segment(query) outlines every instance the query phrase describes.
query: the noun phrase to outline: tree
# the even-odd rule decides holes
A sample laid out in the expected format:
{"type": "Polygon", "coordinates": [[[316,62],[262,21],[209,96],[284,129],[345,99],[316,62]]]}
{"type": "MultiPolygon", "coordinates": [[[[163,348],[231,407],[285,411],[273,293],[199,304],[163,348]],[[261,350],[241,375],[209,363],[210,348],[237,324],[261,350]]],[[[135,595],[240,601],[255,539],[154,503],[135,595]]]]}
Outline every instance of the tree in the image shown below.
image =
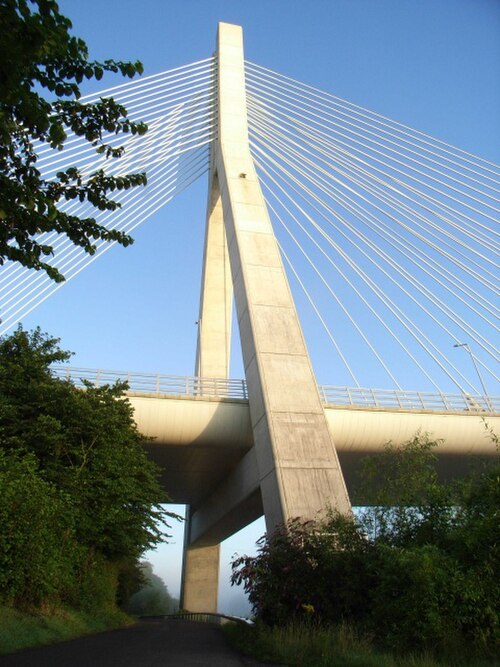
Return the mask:
{"type": "Polygon", "coordinates": [[[0,43],[0,265],[6,260],[16,261],[26,267],[43,270],[55,281],[64,280],[63,274],[43,260],[54,253],[52,245],[38,240],[37,235],[44,232],[66,234],[72,242],[90,254],[95,252],[95,240],[116,241],[126,246],[133,241],[129,236],[114,230],[108,230],[91,218],[82,218],[60,211],[59,203],[72,200],[87,201],[99,210],[114,210],[120,205],[107,195],[115,189],[125,189],[146,183],[146,176],[142,172],[113,178],[100,169],[86,178],[75,166],[59,172],[54,180],[46,180],[37,168],[37,146],[43,143],[62,151],[69,131],[85,139],[100,153],[111,159],[120,157],[124,149],[111,147],[105,143],[105,134],[132,133],[142,135],[148,130],[145,124],[128,120],[126,109],[108,97],[93,103],[81,103],[79,85],[85,79],[101,79],[105,71],[118,72],[129,78],[143,71],[142,64],[109,60],[99,62],[89,61],[86,43],[70,34],[71,21],[59,13],[55,0],[0,0],[0,24],[2,32],[0,43]],[[51,101],[46,98],[49,94],[55,98],[51,101]]]}
{"type": "Polygon", "coordinates": [[[39,474],[39,466],[35,456],[6,451],[0,448],[0,541],[0,601],[17,605],[37,605],[58,596],[62,589],[67,589],[74,577],[74,570],[77,559],[77,547],[74,537],[73,517],[69,516],[64,504],[70,499],[39,474]]]}
{"type": "Polygon", "coordinates": [[[153,571],[152,565],[146,561],[140,562],[140,568],[143,580],[143,585],[130,599],[127,605],[127,611],[132,614],[139,616],[172,614],[178,611],[179,605],[178,600],[172,598],[164,581],[157,575],[153,571]]]}
{"type": "Polygon", "coordinates": [[[455,484],[442,484],[438,478],[436,467],[437,458],[435,452],[438,442],[430,438],[428,434],[418,432],[412,439],[400,446],[388,443],[381,454],[365,458],[361,474],[363,494],[369,505],[362,514],[363,530],[374,540],[394,546],[421,545],[435,543],[440,545],[456,518],[455,507],[461,503],[459,490],[455,484]]]}
{"type": "Polygon", "coordinates": [[[82,600],[81,590],[88,590],[87,599],[95,598],[100,586],[117,585],[121,567],[124,571],[148,549],[163,540],[165,521],[177,516],[164,510],[160,504],[168,499],[158,480],[158,468],[148,459],[143,445],[144,441],[133,420],[133,411],[123,392],[126,387],[123,383],[97,388],[87,384],[85,390],[76,388],[71,382],[54,377],[49,364],[66,360],[70,355],[59,348],[59,341],[37,330],[28,334],[19,327],[13,334],[0,340],[0,486],[0,516],[4,530],[0,545],[0,565],[4,573],[0,580],[0,598],[39,602],[40,588],[36,584],[41,571],[46,577],[43,589],[72,600],[82,600]],[[32,529],[34,540],[43,540],[33,551],[33,568],[19,573],[24,559],[13,557],[29,543],[32,529]],[[44,560],[51,566],[45,571],[39,567],[44,560]],[[51,578],[51,573],[65,572],[65,578],[55,575],[51,578]],[[67,572],[73,573],[70,586],[67,572]],[[34,523],[30,528],[30,514],[34,523]]]}
{"type": "Polygon", "coordinates": [[[275,529],[272,534],[263,536],[258,542],[258,553],[255,557],[243,556],[235,558],[232,564],[231,584],[243,584],[257,618],[270,625],[283,625],[295,620],[314,619],[315,622],[338,623],[345,621],[358,621],[366,611],[366,592],[373,585],[369,568],[373,547],[363,536],[353,518],[331,512],[322,522],[293,519],[275,529]]]}
{"type": "Polygon", "coordinates": [[[461,651],[469,646],[486,653],[496,650],[500,624],[500,583],[498,577],[500,562],[500,525],[498,521],[498,508],[500,501],[500,468],[498,460],[471,473],[465,480],[445,483],[438,479],[434,466],[434,442],[425,435],[419,434],[399,447],[388,445],[385,452],[370,459],[365,468],[365,493],[372,488],[371,506],[349,518],[332,513],[323,521],[290,521],[259,540],[257,556],[241,556],[233,561],[232,584],[243,584],[257,617],[270,626],[308,618],[324,624],[349,623],[368,633],[384,646],[398,650],[461,651]]]}

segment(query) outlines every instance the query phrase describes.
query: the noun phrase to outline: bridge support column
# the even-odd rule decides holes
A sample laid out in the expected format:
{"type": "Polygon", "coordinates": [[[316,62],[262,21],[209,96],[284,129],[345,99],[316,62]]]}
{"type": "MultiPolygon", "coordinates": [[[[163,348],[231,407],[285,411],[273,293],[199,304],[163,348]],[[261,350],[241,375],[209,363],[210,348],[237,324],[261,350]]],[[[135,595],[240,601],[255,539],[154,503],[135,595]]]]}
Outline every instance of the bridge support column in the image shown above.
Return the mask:
{"type": "Polygon", "coordinates": [[[297,314],[250,151],[248,136],[242,30],[239,26],[220,23],[218,36],[219,136],[215,151],[215,167],[220,188],[248,393],[253,434],[264,510],[268,530],[293,517],[312,518],[329,506],[343,513],[350,512],[350,503],[334,444],[330,434],[297,314]]]}
{"type": "Polygon", "coordinates": [[[200,377],[217,378],[229,378],[229,372],[233,289],[220,192],[216,174],[212,171],[207,214],[202,281],[198,328],[198,337],[195,374],[200,377]]]}
{"type": "MultiPolygon", "coordinates": [[[[221,198],[216,173],[212,168],[208,202],[198,331],[198,336],[195,373],[197,377],[218,378],[229,378],[229,372],[233,289],[221,198]]],[[[181,607],[190,611],[217,612],[220,545],[198,546],[191,544],[191,508],[188,513],[185,535],[181,591],[181,607]]]]}
{"type": "MultiPolygon", "coordinates": [[[[208,207],[196,371],[199,377],[228,377],[231,323],[232,288],[234,292],[247,385],[260,491],[268,530],[293,517],[313,518],[328,506],[344,513],[350,512],[350,503],[334,445],[330,434],[295,307],[250,151],[248,137],[242,32],[241,27],[220,23],[218,35],[218,138],[211,155],[210,193],[208,207]]],[[[217,604],[219,545],[198,547],[191,543],[191,532],[188,524],[185,541],[185,562],[183,580],[183,606],[191,610],[213,610],[217,604]]]]}
{"type": "MultiPolygon", "coordinates": [[[[218,606],[218,589],[219,573],[220,545],[204,546],[189,545],[187,534],[184,549],[180,607],[191,612],[209,612],[216,613],[218,606]]],[[[188,526],[186,532],[190,532],[188,526]]]]}

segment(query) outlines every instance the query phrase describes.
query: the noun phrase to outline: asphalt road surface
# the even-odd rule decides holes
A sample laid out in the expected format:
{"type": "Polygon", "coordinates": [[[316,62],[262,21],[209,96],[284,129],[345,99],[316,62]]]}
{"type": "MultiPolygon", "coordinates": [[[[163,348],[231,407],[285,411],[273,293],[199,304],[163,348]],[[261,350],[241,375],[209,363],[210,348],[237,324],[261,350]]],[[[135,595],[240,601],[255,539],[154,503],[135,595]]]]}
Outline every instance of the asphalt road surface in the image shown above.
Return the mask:
{"type": "Polygon", "coordinates": [[[233,651],[228,645],[220,628],[206,623],[180,620],[149,620],[142,621],[131,627],[89,636],[57,644],[31,649],[0,657],[0,667],[115,667],[198,667],[263,667],[261,663],[253,661],[233,651]]]}

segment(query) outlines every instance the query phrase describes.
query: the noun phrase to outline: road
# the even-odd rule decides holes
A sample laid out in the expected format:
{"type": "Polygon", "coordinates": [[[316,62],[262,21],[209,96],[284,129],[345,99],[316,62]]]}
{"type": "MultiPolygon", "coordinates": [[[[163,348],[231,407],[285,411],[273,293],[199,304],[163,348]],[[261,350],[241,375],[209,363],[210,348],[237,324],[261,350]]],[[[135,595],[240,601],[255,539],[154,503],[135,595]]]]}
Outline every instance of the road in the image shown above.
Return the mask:
{"type": "Polygon", "coordinates": [[[178,620],[149,620],[140,622],[130,627],[101,633],[53,645],[29,649],[5,656],[0,656],[0,667],[111,667],[115,666],[124,667],[265,667],[261,664],[236,653],[227,644],[220,628],[206,623],[178,620]]]}

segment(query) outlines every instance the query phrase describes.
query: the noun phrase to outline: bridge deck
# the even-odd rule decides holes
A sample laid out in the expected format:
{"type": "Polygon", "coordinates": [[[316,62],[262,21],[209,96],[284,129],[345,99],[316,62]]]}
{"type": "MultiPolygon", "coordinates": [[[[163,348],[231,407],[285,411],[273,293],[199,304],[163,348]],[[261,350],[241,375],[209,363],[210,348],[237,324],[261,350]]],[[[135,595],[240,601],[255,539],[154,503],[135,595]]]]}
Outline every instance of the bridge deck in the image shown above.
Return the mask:
{"type": "MultiPolygon", "coordinates": [[[[59,377],[66,377],[82,387],[84,379],[94,384],[112,383],[117,380],[126,380],[130,387],[128,394],[139,430],[153,439],[145,445],[151,458],[162,467],[162,483],[172,502],[190,504],[202,517],[198,538],[217,543],[262,514],[262,508],[246,389],[243,381],[209,380],[197,378],[95,371],[59,367],[55,371],[59,377]],[[232,517],[219,520],[220,508],[232,505],[234,511],[232,517]]],[[[497,454],[484,425],[500,430],[500,414],[490,409],[499,403],[492,398],[482,411],[472,406],[480,404],[481,397],[475,397],[474,402],[460,396],[422,394],[406,392],[407,404],[399,392],[320,388],[324,399],[335,401],[335,405],[325,402],[324,407],[351,499],[357,505],[365,502],[356,485],[361,460],[367,455],[382,451],[387,442],[401,443],[411,438],[419,431],[428,433],[437,440],[438,470],[443,477],[461,476],[477,461],[497,454]],[[419,402],[415,407],[414,398],[418,394],[419,402]]]]}
{"type": "MultiPolygon", "coordinates": [[[[248,400],[211,397],[183,397],[142,392],[128,392],[129,399],[135,411],[135,418],[140,431],[154,439],[147,447],[150,454],[164,469],[164,483],[174,501],[196,505],[230,472],[253,446],[248,400]]],[[[349,490],[355,494],[356,471],[362,458],[367,455],[382,451],[387,442],[401,443],[413,437],[417,431],[428,432],[435,438],[443,441],[437,448],[440,470],[444,476],[462,475],[474,459],[495,454],[495,447],[487,435],[482,414],[469,411],[422,411],[398,408],[375,408],[325,405],[325,412],[336,446],[349,490]]],[[[488,421],[489,426],[500,427],[500,415],[489,414],[488,421]]]]}

